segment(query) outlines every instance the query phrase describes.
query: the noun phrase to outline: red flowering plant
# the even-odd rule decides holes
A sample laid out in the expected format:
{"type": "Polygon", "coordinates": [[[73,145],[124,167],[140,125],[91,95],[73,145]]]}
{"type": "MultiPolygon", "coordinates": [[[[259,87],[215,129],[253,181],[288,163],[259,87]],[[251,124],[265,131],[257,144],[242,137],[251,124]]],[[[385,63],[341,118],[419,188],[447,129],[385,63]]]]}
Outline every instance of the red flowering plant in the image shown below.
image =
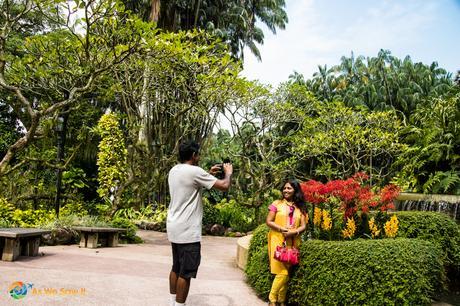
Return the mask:
{"type": "Polygon", "coordinates": [[[369,185],[365,185],[369,175],[363,172],[359,172],[350,178],[343,180],[334,180],[330,181],[325,184],[312,180],[301,183],[301,187],[304,194],[305,200],[313,205],[313,217],[314,225],[321,225],[321,217],[315,218],[319,209],[324,209],[328,208],[332,217],[334,208],[335,209],[343,212],[343,225],[347,224],[349,220],[359,221],[368,219],[367,216],[370,210],[374,210],[384,212],[390,209],[394,209],[394,205],[393,201],[399,193],[399,188],[394,185],[387,185],[377,194],[372,191],[369,185]]]}

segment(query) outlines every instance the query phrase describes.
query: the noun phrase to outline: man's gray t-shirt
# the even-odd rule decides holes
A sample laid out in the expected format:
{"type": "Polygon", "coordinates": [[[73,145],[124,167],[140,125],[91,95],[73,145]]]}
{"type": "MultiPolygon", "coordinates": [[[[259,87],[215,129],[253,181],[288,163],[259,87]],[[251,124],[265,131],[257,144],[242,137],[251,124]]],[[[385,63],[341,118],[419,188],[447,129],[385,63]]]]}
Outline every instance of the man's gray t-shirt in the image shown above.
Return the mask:
{"type": "Polygon", "coordinates": [[[203,187],[210,190],[218,179],[199,167],[183,163],[175,166],[170,171],[168,177],[168,181],[171,198],[170,204],[168,209],[167,224],[167,232],[169,241],[175,243],[190,243],[202,241],[201,240],[203,209],[201,192],[203,187]]]}

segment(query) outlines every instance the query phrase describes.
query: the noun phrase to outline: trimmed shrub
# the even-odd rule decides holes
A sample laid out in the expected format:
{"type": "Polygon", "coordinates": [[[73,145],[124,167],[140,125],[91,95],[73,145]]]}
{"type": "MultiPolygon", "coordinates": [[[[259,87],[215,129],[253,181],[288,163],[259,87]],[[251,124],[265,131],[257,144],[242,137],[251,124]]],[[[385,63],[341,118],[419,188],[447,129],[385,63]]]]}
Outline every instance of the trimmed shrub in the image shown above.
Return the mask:
{"type": "Polygon", "coordinates": [[[444,275],[440,249],[432,242],[415,239],[398,239],[366,240],[361,239],[353,241],[312,241],[304,242],[301,247],[301,263],[290,281],[290,301],[305,305],[418,305],[429,304],[435,291],[443,286],[444,275]]]}
{"type": "Polygon", "coordinates": [[[250,259],[251,253],[254,251],[259,250],[265,246],[267,245],[268,234],[269,230],[268,226],[265,223],[260,225],[253,231],[253,235],[250,241],[249,253],[248,254],[248,259],[250,259]]]}
{"type": "Polygon", "coordinates": [[[251,260],[248,259],[248,262],[245,270],[247,278],[248,283],[254,288],[258,296],[263,299],[267,300],[271,287],[274,277],[270,272],[269,265],[268,251],[267,244],[261,248],[251,253],[251,260]]]}
{"type": "Polygon", "coordinates": [[[269,264],[267,244],[267,237],[269,229],[266,224],[262,224],[255,229],[253,233],[253,237],[251,239],[248,254],[248,259],[245,271],[248,283],[254,288],[258,296],[267,299],[271,286],[273,280],[273,276],[270,272],[269,268],[269,264]]]}
{"type": "Polygon", "coordinates": [[[459,227],[454,220],[445,214],[434,212],[412,211],[402,211],[396,213],[399,220],[399,224],[398,237],[415,238],[429,240],[434,243],[438,244],[443,251],[443,255],[447,258],[445,262],[449,272],[455,273],[458,277],[460,273],[460,232],[459,227]]]}
{"type": "MultiPolygon", "coordinates": [[[[369,240],[359,239],[352,241],[324,241],[314,240],[304,241],[301,247],[301,264],[294,269],[289,286],[289,301],[303,305],[342,305],[355,304],[376,305],[385,304],[420,305],[429,303],[436,290],[444,287],[444,275],[442,250],[434,243],[418,239],[389,239],[369,240]]],[[[246,273],[248,282],[255,290],[260,297],[267,299],[273,278],[269,270],[269,263],[267,247],[267,239],[268,227],[263,223],[254,232],[250,243],[246,273]]]]}

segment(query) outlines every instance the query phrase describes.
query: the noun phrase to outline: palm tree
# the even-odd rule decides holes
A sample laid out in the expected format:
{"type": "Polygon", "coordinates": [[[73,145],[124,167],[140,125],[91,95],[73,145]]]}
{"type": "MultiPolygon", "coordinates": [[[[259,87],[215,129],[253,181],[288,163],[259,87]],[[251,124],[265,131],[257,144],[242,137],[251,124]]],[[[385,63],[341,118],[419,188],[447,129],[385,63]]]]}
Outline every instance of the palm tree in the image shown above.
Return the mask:
{"type": "MultiPolygon", "coordinates": [[[[314,73],[313,78],[306,81],[306,87],[321,99],[330,100],[341,100],[349,106],[356,106],[361,105],[373,110],[396,109],[401,116],[408,118],[414,112],[419,105],[425,103],[429,97],[436,97],[448,92],[453,83],[451,75],[444,69],[440,68],[436,62],[429,65],[421,63],[414,63],[408,55],[402,60],[391,55],[389,50],[381,50],[376,57],[369,57],[365,59],[361,56],[355,58],[353,53],[348,57],[342,57],[340,64],[328,70],[326,66],[319,66],[318,72],[314,73]]],[[[460,75],[457,80],[459,83],[460,75]]]]}
{"type": "Polygon", "coordinates": [[[192,0],[188,1],[178,0],[123,0],[126,7],[139,15],[146,21],[157,22],[158,27],[170,31],[201,29],[208,31],[219,37],[229,45],[232,54],[235,58],[244,59],[243,49],[246,45],[257,58],[261,59],[256,43],[263,44],[264,38],[263,31],[256,24],[257,19],[265,24],[271,32],[276,33],[276,29],[284,29],[288,21],[284,0],[248,0],[244,1],[238,0],[192,0]]]}

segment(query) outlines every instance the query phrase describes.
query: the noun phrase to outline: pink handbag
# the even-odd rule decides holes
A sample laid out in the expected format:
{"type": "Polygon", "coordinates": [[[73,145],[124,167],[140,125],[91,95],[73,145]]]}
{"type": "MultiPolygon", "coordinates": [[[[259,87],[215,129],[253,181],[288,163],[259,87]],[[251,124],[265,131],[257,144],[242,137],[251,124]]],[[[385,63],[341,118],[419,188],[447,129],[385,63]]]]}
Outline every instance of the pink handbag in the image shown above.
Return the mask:
{"type": "Polygon", "coordinates": [[[286,245],[286,241],[285,239],[282,246],[276,246],[276,248],[274,254],[274,258],[279,261],[281,262],[288,263],[292,265],[296,265],[299,263],[299,259],[300,255],[299,251],[294,245],[294,238],[293,240],[293,244],[292,248],[288,248],[286,245]]]}

